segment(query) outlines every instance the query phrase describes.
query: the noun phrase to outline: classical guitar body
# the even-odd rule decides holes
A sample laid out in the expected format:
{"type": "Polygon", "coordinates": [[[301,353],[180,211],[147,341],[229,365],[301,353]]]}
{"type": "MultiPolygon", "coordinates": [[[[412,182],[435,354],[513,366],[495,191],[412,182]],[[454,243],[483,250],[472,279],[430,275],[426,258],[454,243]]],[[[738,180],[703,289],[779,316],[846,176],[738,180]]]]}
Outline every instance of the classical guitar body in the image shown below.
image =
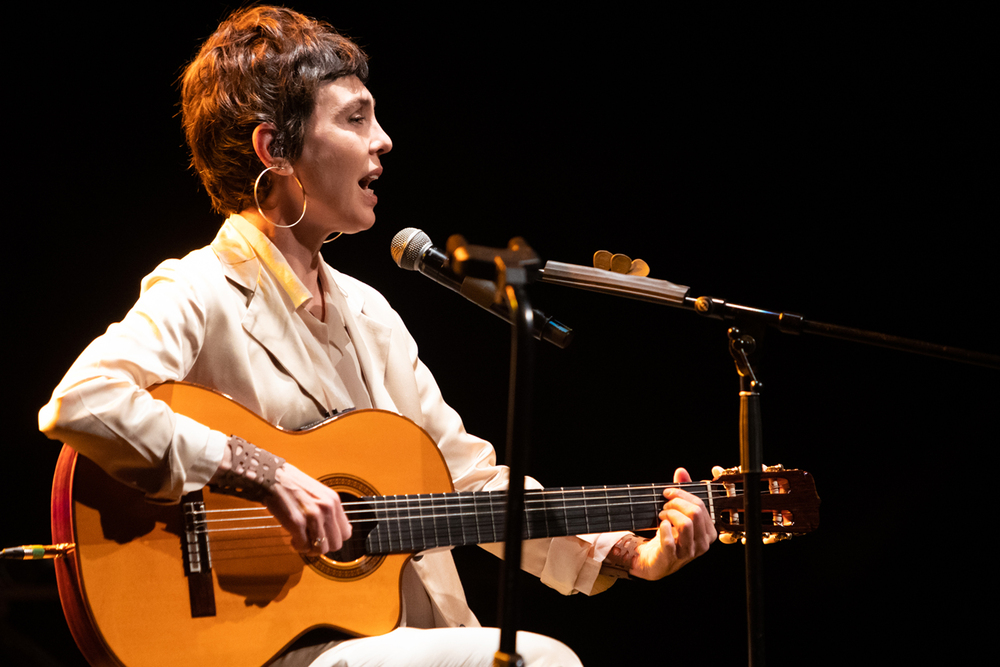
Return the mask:
{"type": "MultiPolygon", "coordinates": [[[[235,530],[211,535],[210,550],[191,527],[190,505],[154,505],[146,502],[142,494],[110,478],[93,463],[64,446],[53,489],[53,534],[55,541],[76,543],[72,556],[58,562],[57,578],[64,610],[76,641],[91,665],[123,665],[127,667],[161,667],[167,665],[263,665],[310,628],[325,626],[362,636],[386,633],[398,624],[400,613],[400,576],[409,554],[361,555],[347,562],[301,556],[291,548],[288,535],[278,527],[248,529],[240,522],[247,511],[233,511],[235,530]]],[[[412,422],[393,413],[371,410],[348,413],[323,426],[299,433],[278,430],[224,396],[191,385],[166,384],[151,392],[178,412],[225,433],[234,433],[288,460],[308,474],[354,496],[439,493],[453,491],[447,468],[431,438],[412,422]]],[[[203,489],[204,511],[213,517],[218,510],[250,510],[251,516],[261,505],[203,489]]]]}

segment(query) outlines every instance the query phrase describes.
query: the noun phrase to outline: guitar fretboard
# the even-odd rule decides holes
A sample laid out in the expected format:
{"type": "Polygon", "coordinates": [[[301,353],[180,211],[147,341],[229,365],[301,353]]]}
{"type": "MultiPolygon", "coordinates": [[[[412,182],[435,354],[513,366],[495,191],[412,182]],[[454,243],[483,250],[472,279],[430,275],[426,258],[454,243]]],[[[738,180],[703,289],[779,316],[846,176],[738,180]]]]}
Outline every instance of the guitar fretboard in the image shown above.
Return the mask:
{"type": "MultiPolygon", "coordinates": [[[[371,554],[416,552],[432,548],[504,541],[507,491],[493,491],[371,497],[361,498],[358,504],[366,510],[351,523],[374,522],[375,526],[366,537],[366,551],[371,554]]],[[[525,491],[525,514],[523,538],[529,539],[624,530],[647,530],[659,525],[658,515],[665,501],[661,492],[669,485],[661,485],[550,488],[525,491]]],[[[714,485],[705,484],[700,495],[712,497],[714,485]]]]}

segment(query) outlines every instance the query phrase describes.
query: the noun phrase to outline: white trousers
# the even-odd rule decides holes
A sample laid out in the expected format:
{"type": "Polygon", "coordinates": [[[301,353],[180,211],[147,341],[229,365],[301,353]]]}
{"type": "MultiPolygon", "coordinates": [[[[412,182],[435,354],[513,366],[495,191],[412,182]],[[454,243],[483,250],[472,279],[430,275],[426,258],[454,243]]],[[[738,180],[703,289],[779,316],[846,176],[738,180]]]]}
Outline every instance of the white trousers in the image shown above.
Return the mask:
{"type": "MultiPolygon", "coordinates": [[[[431,629],[399,628],[385,635],[344,641],[323,653],[311,663],[310,667],[492,667],[494,656],[499,646],[500,631],[495,628],[449,628],[431,629]]],[[[573,651],[564,644],[547,636],[525,632],[517,632],[517,652],[525,661],[527,667],[582,667],[582,663],[573,651]]]]}

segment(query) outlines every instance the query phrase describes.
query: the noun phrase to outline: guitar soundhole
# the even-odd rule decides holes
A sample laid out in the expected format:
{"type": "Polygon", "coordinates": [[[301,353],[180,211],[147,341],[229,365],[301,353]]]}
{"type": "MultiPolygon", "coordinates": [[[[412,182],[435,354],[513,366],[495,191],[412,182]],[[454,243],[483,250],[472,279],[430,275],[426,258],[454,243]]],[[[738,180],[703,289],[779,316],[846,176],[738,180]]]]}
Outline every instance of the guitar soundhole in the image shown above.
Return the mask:
{"type": "Polygon", "coordinates": [[[302,556],[303,560],[314,569],[325,576],[333,579],[342,580],[363,578],[378,568],[384,559],[385,555],[368,555],[366,548],[366,538],[375,525],[373,511],[360,501],[362,497],[378,495],[370,484],[359,478],[347,475],[328,475],[318,480],[337,491],[345,505],[352,528],[352,537],[346,541],[341,549],[318,557],[302,556]]]}

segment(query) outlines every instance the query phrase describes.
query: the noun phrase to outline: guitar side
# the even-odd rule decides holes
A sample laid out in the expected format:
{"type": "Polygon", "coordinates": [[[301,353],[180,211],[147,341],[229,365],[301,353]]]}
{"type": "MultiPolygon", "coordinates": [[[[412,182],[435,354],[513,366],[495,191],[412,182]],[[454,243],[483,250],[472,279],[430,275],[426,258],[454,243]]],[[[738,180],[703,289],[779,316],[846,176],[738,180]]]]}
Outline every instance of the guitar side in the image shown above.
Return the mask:
{"type": "MultiPolygon", "coordinates": [[[[290,547],[288,535],[280,528],[222,533],[211,537],[210,597],[214,598],[214,615],[195,616],[184,566],[184,507],[147,504],[141,493],[113,480],[91,462],[66,447],[60,459],[53,488],[53,535],[61,541],[76,542],[77,548],[57,572],[60,596],[74,638],[90,664],[139,666],[204,664],[261,665],[312,627],[331,626],[357,636],[387,633],[398,624],[400,612],[400,577],[409,555],[388,555],[363,563],[339,564],[327,559],[304,559],[290,547]]],[[[279,430],[220,394],[192,385],[164,384],[151,392],[177,412],[225,433],[234,433],[292,462],[304,472],[337,488],[380,495],[451,492],[450,476],[439,450],[423,430],[397,414],[376,410],[356,411],[304,432],[279,430]]],[[[257,504],[206,490],[202,491],[206,511],[259,508],[257,504]]]]}

